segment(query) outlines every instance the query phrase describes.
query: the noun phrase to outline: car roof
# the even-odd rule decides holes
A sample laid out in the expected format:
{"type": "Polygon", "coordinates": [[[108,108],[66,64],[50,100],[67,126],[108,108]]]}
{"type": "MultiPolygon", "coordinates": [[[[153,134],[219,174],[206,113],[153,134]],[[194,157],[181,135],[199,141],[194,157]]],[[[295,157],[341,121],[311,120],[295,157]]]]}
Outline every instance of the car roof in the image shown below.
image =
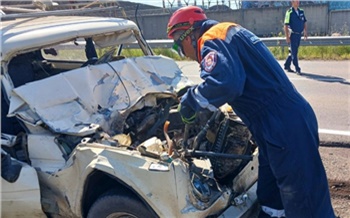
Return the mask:
{"type": "MultiPolygon", "coordinates": [[[[59,42],[69,41],[75,38],[92,36],[97,37],[102,35],[111,34],[114,32],[126,30],[139,32],[137,25],[132,21],[126,19],[106,17],[71,16],[46,16],[44,17],[33,17],[16,19],[4,21],[1,22],[1,38],[2,42],[1,51],[2,61],[8,61],[13,55],[27,51],[33,50],[33,48],[41,48],[55,44],[59,42]]],[[[122,37],[126,39],[127,35],[122,37]]]]}

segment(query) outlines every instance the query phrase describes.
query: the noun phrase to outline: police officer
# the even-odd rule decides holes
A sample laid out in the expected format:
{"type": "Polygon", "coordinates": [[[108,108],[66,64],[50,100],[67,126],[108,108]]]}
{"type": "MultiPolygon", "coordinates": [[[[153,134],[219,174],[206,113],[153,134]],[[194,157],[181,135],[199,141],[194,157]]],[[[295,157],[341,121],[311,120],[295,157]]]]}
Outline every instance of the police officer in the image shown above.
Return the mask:
{"type": "Polygon", "coordinates": [[[241,118],[251,131],[259,147],[259,163],[258,186],[257,194],[261,207],[260,217],[321,218],[325,217],[330,218],[335,217],[331,203],[327,179],[325,171],[318,149],[319,142],[317,121],[313,110],[309,104],[296,90],[287,77],[282,68],[261,40],[248,30],[237,24],[227,22],[219,23],[213,20],[209,20],[201,8],[194,6],[186,6],[175,11],[168,22],[167,31],[168,37],[174,39],[175,45],[179,52],[200,63],[200,76],[204,81],[190,89],[182,96],[179,111],[185,123],[195,122],[196,112],[204,108],[214,110],[225,103],[231,105],[236,113],[241,118]]]}
{"type": "Polygon", "coordinates": [[[307,27],[305,14],[303,10],[299,8],[299,0],[291,0],[292,7],[286,11],[284,24],[285,22],[284,31],[285,29],[286,40],[289,45],[289,54],[284,64],[284,69],[288,72],[294,72],[290,67],[292,62],[295,67],[296,73],[301,76],[301,70],[298,63],[298,50],[302,34],[304,35],[304,39],[307,40],[307,27]]]}

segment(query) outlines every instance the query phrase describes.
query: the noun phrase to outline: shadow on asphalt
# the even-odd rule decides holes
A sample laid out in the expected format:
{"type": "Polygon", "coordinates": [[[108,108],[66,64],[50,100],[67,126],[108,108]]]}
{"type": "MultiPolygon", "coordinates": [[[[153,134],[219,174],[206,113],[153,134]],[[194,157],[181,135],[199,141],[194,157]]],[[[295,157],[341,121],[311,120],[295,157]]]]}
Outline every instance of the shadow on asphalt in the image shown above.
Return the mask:
{"type": "Polygon", "coordinates": [[[346,85],[350,85],[350,82],[346,81],[346,79],[340,77],[328,76],[320,75],[309,73],[302,72],[302,74],[301,76],[306,78],[315,80],[323,82],[334,83],[338,83],[346,85]]]}
{"type": "Polygon", "coordinates": [[[345,148],[350,148],[350,143],[345,141],[346,142],[342,142],[326,141],[322,141],[321,139],[320,144],[320,146],[326,147],[330,147],[345,148]]]}

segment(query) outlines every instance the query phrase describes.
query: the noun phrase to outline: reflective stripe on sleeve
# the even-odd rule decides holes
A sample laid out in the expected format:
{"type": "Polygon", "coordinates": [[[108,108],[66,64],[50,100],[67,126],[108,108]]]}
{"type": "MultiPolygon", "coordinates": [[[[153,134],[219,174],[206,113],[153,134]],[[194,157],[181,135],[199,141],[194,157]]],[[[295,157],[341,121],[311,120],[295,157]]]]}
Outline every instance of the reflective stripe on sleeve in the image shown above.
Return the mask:
{"type": "Polygon", "coordinates": [[[286,13],[285,17],[284,24],[288,25],[290,22],[290,16],[292,11],[290,10],[289,9],[286,13]]]}
{"type": "Polygon", "coordinates": [[[209,109],[211,111],[215,111],[217,108],[213,105],[209,104],[208,100],[199,92],[198,88],[197,86],[194,90],[194,92],[196,96],[196,98],[195,98],[200,107],[209,109]]]}

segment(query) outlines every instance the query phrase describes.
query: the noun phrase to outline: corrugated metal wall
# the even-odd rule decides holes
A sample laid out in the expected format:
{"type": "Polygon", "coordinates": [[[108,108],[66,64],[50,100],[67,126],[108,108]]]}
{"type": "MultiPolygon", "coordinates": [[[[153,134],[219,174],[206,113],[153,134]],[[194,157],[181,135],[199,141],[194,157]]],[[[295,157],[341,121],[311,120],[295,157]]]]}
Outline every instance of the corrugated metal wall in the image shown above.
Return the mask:
{"type": "MultiPolygon", "coordinates": [[[[266,8],[223,11],[206,11],[208,17],[219,21],[229,21],[237,23],[249,29],[260,37],[275,36],[283,32],[283,25],[285,13],[289,7],[279,7],[277,8],[266,8]]],[[[340,32],[342,35],[347,26],[350,30],[350,10],[346,11],[330,11],[327,4],[322,5],[313,5],[303,6],[308,22],[308,29],[309,35],[313,35],[320,36],[329,35],[335,32],[340,32]]],[[[144,36],[148,39],[166,39],[166,26],[171,14],[166,10],[162,11],[162,12],[154,14],[144,14],[140,13],[138,16],[138,20],[144,36]]],[[[135,16],[129,16],[130,19],[135,20],[135,16]]]]}

